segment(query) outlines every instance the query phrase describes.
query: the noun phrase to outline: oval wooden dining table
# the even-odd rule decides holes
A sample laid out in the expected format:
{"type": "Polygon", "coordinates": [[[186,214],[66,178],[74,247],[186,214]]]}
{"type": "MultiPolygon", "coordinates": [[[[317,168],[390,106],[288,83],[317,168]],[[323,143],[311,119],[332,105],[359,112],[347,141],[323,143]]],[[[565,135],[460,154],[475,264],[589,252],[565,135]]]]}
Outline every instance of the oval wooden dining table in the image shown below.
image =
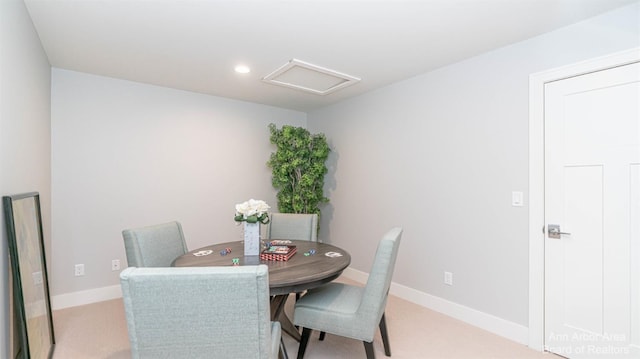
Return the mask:
{"type": "Polygon", "coordinates": [[[244,246],[243,241],[239,241],[214,244],[193,250],[173,260],[172,267],[251,265],[264,264],[268,266],[271,301],[271,320],[277,320],[281,323],[282,329],[295,339],[300,341],[300,334],[284,312],[284,307],[289,294],[303,292],[332,281],[340,276],[344,269],[349,266],[351,259],[349,253],[338,247],[324,243],[307,241],[293,240],[289,245],[295,245],[298,251],[286,261],[263,260],[258,256],[244,256],[244,246]],[[228,248],[232,251],[227,254],[220,253],[228,248]],[[234,257],[238,263],[234,265],[234,257]]]}

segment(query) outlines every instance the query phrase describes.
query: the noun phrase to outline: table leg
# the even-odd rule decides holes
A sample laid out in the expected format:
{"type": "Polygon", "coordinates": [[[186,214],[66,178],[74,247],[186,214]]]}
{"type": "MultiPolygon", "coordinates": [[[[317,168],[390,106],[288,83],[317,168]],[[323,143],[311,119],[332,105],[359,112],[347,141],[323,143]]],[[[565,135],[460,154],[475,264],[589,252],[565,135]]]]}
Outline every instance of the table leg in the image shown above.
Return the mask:
{"type": "Polygon", "coordinates": [[[285,305],[288,298],[288,294],[284,295],[278,295],[271,297],[270,310],[271,308],[271,320],[280,322],[282,330],[288,334],[297,341],[299,342],[301,338],[300,334],[291,321],[287,316],[284,310],[285,305]]]}

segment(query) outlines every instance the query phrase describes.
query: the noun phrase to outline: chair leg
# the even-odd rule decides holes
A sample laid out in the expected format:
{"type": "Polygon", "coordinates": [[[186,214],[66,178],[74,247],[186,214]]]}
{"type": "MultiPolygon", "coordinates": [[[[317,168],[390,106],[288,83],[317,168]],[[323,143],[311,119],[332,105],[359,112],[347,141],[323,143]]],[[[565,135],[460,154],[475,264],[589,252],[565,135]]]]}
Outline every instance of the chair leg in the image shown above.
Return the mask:
{"type": "Polygon", "coordinates": [[[281,336],[280,350],[279,357],[282,359],[288,359],[288,353],[287,353],[283,338],[281,336]]]}
{"type": "Polygon", "coordinates": [[[319,340],[322,341],[325,339],[326,332],[322,331],[321,333],[320,331],[319,340]]]}
{"type": "Polygon", "coordinates": [[[383,312],[379,326],[380,329],[386,356],[391,356],[390,346],[388,334],[386,324],[385,315],[383,312]]]}
{"type": "Polygon", "coordinates": [[[373,342],[367,342],[363,341],[365,349],[367,359],[375,359],[375,355],[373,342]]]}
{"type": "Polygon", "coordinates": [[[297,358],[298,359],[303,359],[306,348],[307,345],[312,331],[312,329],[308,328],[303,328],[302,334],[298,351],[297,358]]]}

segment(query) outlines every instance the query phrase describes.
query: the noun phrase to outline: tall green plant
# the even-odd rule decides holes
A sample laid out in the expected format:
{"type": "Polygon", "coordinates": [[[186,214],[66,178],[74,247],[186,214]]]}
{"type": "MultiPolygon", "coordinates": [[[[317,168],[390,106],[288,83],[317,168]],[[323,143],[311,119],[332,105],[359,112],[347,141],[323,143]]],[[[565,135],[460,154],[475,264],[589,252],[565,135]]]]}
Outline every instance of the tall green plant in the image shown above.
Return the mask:
{"type": "Polygon", "coordinates": [[[281,213],[316,213],[320,215],[319,205],[330,200],[323,195],[324,177],[328,170],[325,164],[330,150],[324,134],[312,134],[304,128],[285,125],[279,130],[274,123],[269,125],[271,143],[276,145],[277,149],[271,155],[267,164],[272,170],[272,184],[277,190],[278,208],[281,213]]]}

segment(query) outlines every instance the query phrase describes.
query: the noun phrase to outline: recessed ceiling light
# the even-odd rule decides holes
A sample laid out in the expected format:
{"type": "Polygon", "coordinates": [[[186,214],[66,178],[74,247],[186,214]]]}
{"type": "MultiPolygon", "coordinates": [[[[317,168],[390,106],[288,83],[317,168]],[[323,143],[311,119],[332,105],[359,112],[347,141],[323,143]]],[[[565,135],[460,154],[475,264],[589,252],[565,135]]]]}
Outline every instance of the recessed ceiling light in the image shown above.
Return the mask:
{"type": "Polygon", "coordinates": [[[250,72],[250,68],[248,66],[244,65],[238,65],[235,67],[235,71],[238,73],[245,74],[250,72]]]}

